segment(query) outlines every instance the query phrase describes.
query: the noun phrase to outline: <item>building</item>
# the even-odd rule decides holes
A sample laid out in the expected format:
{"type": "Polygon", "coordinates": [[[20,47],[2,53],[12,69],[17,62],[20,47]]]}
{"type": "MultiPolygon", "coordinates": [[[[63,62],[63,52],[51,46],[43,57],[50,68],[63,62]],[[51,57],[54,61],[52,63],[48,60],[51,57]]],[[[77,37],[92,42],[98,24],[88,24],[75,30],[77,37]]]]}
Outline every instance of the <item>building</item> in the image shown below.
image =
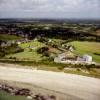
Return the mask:
{"type": "Polygon", "coordinates": [[[84,61],[91,62],[92,62],[92,56],[88,55],[84,55],[83,58],[84,59],[86,60],[84,61]]]}
{"type": "Polygon", "coordinates": [[[61,53],[63,54],[59,54],[56,58],[55,56],[54,62],[59,62],[63,60],[65,57],[66,59],[66,57],[65,53],[61,53]]]}
{"type": "Polygon", "coordinates": [[[67,56],[65,53],[61,53],[63,54],[59,54],[56,58],[55,56],[54,62],[58,63],[71,64],[94,64],[94,62],[92,62],[92,56],[88,55],[83,55],[82,57],[78,56],[79,57],[75,56],[77,57],[70,55],[67,54],[67,56]]]}
{"type": "Polygon", "coordinates": [[[77,61],[81,61],[88,62],[92,62],[92,56],[88,55],[84,55],[81,57],[77,57],[77,61]]]}
{"type": "Polygon", "coordinates": [[[55,56],[54,62],[58,62],[70,60],[73,61],[75,61],[75,55],[74,55],[70,52],[66,53],[59,54],[56,58],[55,56]]]}

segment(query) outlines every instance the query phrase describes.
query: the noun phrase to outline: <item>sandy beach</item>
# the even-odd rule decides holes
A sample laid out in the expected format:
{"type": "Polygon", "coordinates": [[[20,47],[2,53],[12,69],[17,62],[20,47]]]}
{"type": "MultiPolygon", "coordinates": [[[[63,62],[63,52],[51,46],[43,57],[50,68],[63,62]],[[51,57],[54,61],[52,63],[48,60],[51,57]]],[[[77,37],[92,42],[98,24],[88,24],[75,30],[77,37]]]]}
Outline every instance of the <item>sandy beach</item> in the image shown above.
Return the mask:
{"type": "Polygon", "coordinates": [[[54,94],[55,95],[58,97],[58,100],[100,100],[100,79],[94,78],[83,76],[71,74],[67,74],[62,72],[57,72],[47,71],[32,69],[28,69],[28,65],[27,68],[25,68],[22,66],[16,65],[18,66],[16,66],[12,64],[0,64],[0,82],[9,84],[13,86],[18,86],[22,87],[24,86],[31,89],[34,93],[54,94]]]}

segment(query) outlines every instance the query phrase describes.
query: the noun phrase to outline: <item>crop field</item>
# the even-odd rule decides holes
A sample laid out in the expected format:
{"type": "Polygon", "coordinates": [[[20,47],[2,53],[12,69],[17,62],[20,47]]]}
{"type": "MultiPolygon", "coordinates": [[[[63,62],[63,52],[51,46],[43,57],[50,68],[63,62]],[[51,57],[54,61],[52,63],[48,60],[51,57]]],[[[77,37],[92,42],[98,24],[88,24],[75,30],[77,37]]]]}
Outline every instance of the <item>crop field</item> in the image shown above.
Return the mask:
{"type": "Polygon", "coordinates": [[[74,42],[70,42],[71,45],[75,47],[75,53],[78,54],[82,55],[87,54],[92,56],[93,57],[93,61],[98,62],[100,63],[100,43],[98,42],[90,42],[84,41],[86,42],[81,41],[83,42],[77,41],[72,41],[74,42]]]}

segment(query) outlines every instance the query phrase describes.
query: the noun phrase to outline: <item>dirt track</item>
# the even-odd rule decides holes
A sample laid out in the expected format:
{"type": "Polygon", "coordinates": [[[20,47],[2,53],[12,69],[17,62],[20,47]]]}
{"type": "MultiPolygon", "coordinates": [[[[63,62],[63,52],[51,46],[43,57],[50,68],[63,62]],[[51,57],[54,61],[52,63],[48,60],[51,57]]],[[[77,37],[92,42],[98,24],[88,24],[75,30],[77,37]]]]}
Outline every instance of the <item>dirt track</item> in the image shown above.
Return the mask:
{"type": "MultiPolygon", "coordinates": [[[[46,71],[36,70],[28,69],[18,68],[14,68],[13,69],[14,65],[4,65],[6,66],[0,65],[0,80],[14,81],[18,82],[22,82],[32,84],[40,87],[45,88],[49,90],[57,91],[65,94],[72,95],[74,97],[77,97],[84,100],[100,100],[100,79],[92,78],[78,75],[68,74],[57,72],[46,71]]],[[[73,100],[76,99],[74,98],[73,98],[73,100]]]]}

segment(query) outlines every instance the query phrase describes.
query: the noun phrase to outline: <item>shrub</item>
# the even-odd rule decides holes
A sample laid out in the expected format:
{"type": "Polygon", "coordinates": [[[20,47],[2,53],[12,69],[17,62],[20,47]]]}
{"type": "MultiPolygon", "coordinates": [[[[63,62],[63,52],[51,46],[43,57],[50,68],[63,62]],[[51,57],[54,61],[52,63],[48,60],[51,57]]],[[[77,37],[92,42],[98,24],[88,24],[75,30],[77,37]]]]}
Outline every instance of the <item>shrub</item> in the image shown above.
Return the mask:
{"type": "Polygon", "coordinates": [[[79,68],[77,68],[77,71],[81,71],[81,69],[79,68]]]}
{"type": "Polygon", "coordinates": [[[50,55],[48,51],[47,51],[43,53],[43,56],[49,57],[50,55]]]}
{"type": "Polygon", "coordinates": [[[41,37],[37,40],[40,42],[48,42],[46,38],[42,37],[41,37]]]}
{"type": "Polygon", "coordinates": [[[22,52],[25,50],[19,47],[17,46],[19,45],[13,44],[10,46],[4,47],[0,47],[0,57],[2,57],[6,55],[7,54],[17,53],[22,52]]]}
{"type": "Polygon", "coordinates": [[[59,66],[58,69],[60,70],[62,70],[66,67],[64,66],[59,66]]]}
{"type": "Polygon", "coordinates": [[[24,52],[23,51],[25,50],[19,47],[18,47],[16,48],[14,53],[24,52]]]}
{"type": "Polygon", "coordinates": [[[36,51],[41,54],[48,51],[50,49],[47,47],[43,47],[41,48],[40,48],[36,51]]]}

